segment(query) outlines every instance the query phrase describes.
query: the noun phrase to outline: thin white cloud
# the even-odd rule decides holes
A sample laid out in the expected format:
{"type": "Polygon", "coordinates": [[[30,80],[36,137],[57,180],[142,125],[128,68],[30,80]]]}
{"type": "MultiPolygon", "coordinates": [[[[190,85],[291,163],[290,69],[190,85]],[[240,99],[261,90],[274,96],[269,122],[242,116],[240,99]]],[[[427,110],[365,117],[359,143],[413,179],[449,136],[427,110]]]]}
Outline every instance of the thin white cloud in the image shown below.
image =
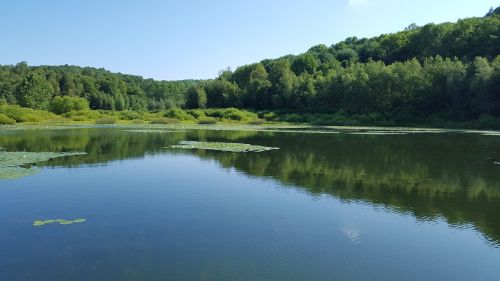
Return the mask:
{"type": "Polygon", "coordinates": [[[363,4],[367,2],[369,0],[349,0],[349,5],[352,6],[358,6],[363,4]]]}

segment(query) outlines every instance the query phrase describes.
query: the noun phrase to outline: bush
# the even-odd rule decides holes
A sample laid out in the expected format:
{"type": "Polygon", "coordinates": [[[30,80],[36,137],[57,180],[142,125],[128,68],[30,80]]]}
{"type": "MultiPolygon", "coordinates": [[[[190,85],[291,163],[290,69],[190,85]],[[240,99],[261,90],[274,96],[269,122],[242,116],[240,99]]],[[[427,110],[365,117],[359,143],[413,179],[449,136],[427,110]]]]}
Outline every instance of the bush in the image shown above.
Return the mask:
{"type": "Polygon", "coordinates": [[[173,108],[168,110],[164,113],[164,117],[177,119],[180,120],[194,120],[194,117],[183,110],[179,108],[173,108]]]}
{"type": "Polygon", "coordinates": [[[95,124],[114,124],[116,123],[116,119],[111,117],[103,117],[105,118],[100,118],[96,119],[95,124]]]}
{"type": "Polygon", "coordinates": [[[42,121],[56,118],[57,116],[52,113],[45,111],[28,108],[24,108],[17,105],[0,105],[0,112],[9,118],[13,119],[17,122],[38,122],[42,121]]]}
{"type": "Polygon", "coordinates": [[[206,117],[206,115],[204,111],[200,109],[193,109],[185,111],[192,116],[197,119],[201,118],[206,117]]]}
{"type": "Polygon", "coordinates": [[[226,109],[208,109],[204,111],[206,115],[206,116],[223,119],[237,121],[247,121],[258,118],[257,114],[244,110],[242,110],[234,108],[228,108],[226,109]]]}
{"type": "Polygon", "coordinates": [[[103,117],[99,112],[90,110],[80,110],[78,111],[72,111],[62,114],[65,117],[70,118],[75,121],[95,120],[96,119],[103,117]],[[74,119],[76,118],[77,120],[74,119]]]}
{"type": "Polygon", "coordinates": [[[5,125],[14,124],[16,123],[16,119],[15,121],[14,119],[9,117],[4,114],[0,113],[0,124],[5,125]]]}
{"type": "Polygon", "coordinates": [[[119,118],[122,120],[127,120],[142,119],[143,117],[143,115],[141,113],[133,111],[122,111],[121,113],[120,111],[119,118]]]}
{"type": "Polygon", "coordinates": [[[292,114],[287,114],[283,115],[280,119],[286,122],[295,123],[301,123],[305,122],[304,117],[300,115],[294,113],[292,114]]]}
{"type": "Polygon", "coordinates": [[[245,112],[242,111],[234,108],[228,108],[223,111],[223,118],[226,119],[238,121],[242,121],[244,120],[246,116],[245,112]]]}
{"type": "Polygon", "coordinates": [[[274,112],[267,112],[269,113],[264,113],[262,116],[263,119],[270,121],[276,121],[278,119],[278,115],[274,112]]]}
{"type": "Polygon", "coordinates": [[[73,119],[71,120],[76,121],[85,121],[88,119],[83,116],[75,116],[71,118],[73,119]]]}
{"type": "Polygon", "coordinates": [[[143,124],[146,122],[142,119],[135,119],[130,121],[133,123],[136,124],[143,124]]]}
{"type": "Polygon", "coordinates": [[[150,121],[151,124],[172,124],[179,123],[179,120],[177,119],[162,117],[160,118],[155,118],[150,121]]]}
{"type": "Polygon", "coordinates": [[[198,124],[210,125],[215,124],[217,123],[217,119],[212,117],[204,117],[206,118],[202,118],[197,121],[198,124]]]}
{"type": "Polygon", "coordinates": [[[257,118],[259,119],[254,119],[248,122],[248,124],[255,125],[261,125],[265,123],[267,121],[263,119],[261,119],[257,118]]]}
{"type": "Polygon", "coordinates": [[[50,111],[51,111],[57,114],[61,114],[66,113],[72,111],[89,110],[89,104],[87,100],[83,98],[78,97],[64,96],[56,96],[52,101],[50,104],[50,111]]]}

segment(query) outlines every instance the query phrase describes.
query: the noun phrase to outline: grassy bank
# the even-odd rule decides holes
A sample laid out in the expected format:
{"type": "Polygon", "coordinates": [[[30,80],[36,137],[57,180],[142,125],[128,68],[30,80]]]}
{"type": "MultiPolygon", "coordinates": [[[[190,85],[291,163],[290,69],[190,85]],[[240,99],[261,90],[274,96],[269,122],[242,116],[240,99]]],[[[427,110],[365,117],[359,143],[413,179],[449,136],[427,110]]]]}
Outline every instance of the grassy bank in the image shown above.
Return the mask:
{"type": "Polygon", "coordinates": [[[192,109],[186,110],[177,108],[156,112],[119,111],[99,110],[73,110],[58,114],[47,111],[21,107],[17,105],[5,105],[0,105],[0,124],[4,125],[41,123],[46,124],[154,124],[162,125],[173,124],[201,124],[205,125],[222,124],[249,124],[253,125],[270,124],[303,124],[319,126],[380,126],[389,127],[393,126],[450,128],[471,129],[500,130],[500,119],[489,117],[466,121],[454,121],[435,117],[426,119],[409,121],[389,119],[378,115],[358,115],[350,116],[341,111],[334,114],[274,112],[255,112],[233,108],[215,109],[192,109]]]}

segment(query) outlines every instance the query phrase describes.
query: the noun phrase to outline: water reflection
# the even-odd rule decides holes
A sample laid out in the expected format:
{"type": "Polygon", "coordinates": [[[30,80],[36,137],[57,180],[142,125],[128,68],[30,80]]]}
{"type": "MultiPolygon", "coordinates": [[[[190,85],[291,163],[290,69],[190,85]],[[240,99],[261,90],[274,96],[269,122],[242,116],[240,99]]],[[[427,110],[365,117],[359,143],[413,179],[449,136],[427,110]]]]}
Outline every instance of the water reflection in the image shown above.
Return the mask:
{"type": "MultiPolygon", "coordinates": [[[[39,165],[73,167],[84,164],[104,164],[110,161],[143,157],[149,154],[166,153],[195,155],[203,159],[216,160],[223,168],[234,168],[250,176],[274,178],[284,184],[299,187],[313,195],[330,195],[345,201],[360,201],[390,209],[395,212],[410,213],[420,220],[445,219],[449,225],[460,227],[474,226],[494,244],[500,243],[500,222],[498,215],[500,208],[500,166],[493,163],[500,162],[500,137],[465,134],[370,135],[280,133],[272,132],[226,131],[192,130],[160,133],[136,132],[113,129],[80,129],[74,130],[4,132],[0,134],[0,146],[12,151],[86,151],[88,155],[55,159],[39,165]],[[190,151],[168,150],[163,148],[183,140],[240,142],[281,148],[280,150],[257,153],[228,153],[213,151],[190,151]]],[[[353,225],[345,225],[340,229],[354,244],[362,241],[360,231],[353,225]]]]}

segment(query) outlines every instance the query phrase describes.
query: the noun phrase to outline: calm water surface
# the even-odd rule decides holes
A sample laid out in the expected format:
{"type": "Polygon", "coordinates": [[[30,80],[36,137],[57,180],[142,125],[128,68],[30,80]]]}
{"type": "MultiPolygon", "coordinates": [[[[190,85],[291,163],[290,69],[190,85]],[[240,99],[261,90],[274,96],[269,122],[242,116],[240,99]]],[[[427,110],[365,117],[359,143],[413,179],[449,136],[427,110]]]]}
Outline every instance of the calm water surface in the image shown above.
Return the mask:
{"type": "Polygon", "coordinates": [[[460,133],[393,135],[364,135],[192,130],[160,133],[128,132],[118,129],[77,129],[67,130],[0,131],[0,146],[10,151],[86,151],[88,155],[54,159],[37,165],[42,168],[38,174],[14,180],[0,180],[0,281],[77,281],[104,280],[108,281],[213,280],[224,281],[289,280],[361,280],[463,280],[500,281],[500,164],[500,137],[460,133]],[[236,153],[162,149],[183,140],[240,142],[281,148],[277,150],[258,153],[236,153]],[[84,218],[88,221],[80,224],[32,227],[34,219],[66,219],[84,218]]]}

